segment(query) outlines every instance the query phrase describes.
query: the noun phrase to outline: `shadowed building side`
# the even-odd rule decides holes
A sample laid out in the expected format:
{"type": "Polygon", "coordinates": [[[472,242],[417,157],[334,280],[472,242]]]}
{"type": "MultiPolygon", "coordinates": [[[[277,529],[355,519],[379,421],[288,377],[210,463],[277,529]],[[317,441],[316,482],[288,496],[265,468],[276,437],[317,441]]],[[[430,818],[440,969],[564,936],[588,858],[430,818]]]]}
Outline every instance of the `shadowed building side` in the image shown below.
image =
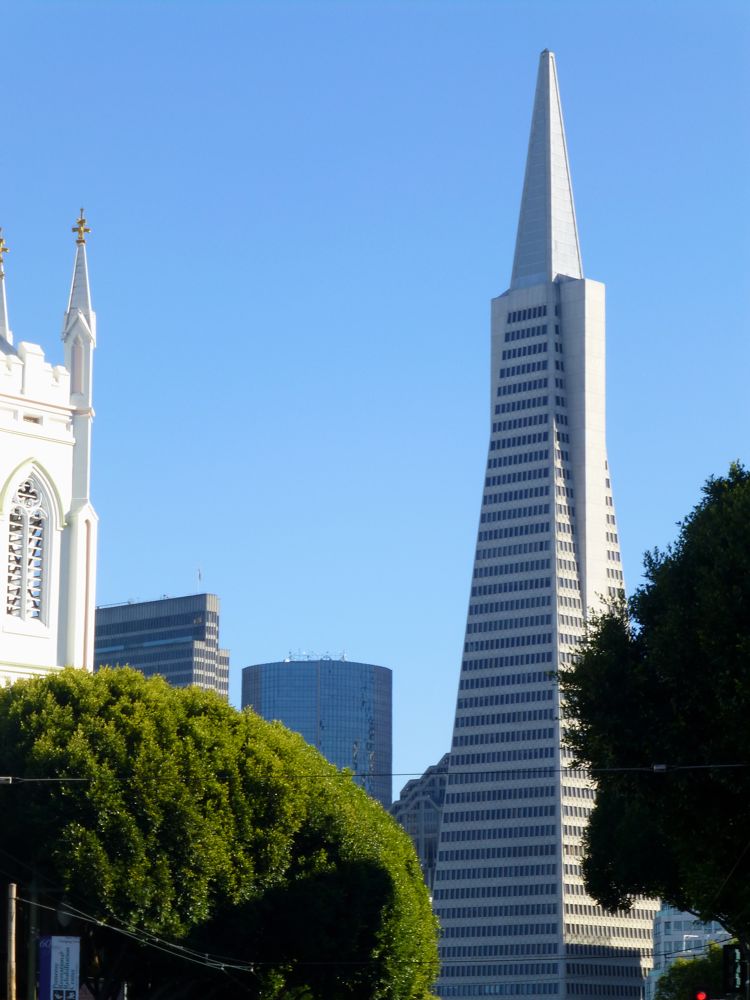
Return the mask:
{"type": "Polygon", "coordinates": [[[445,753],[437,764],[428,767],[421,777],[412,779],[405,784],[398,799],[391,805],[390,812],[410,836],[416,850],[427,886],[432,892],[434,881],[441,813],[445,794],[449,755],[445,753]]]}

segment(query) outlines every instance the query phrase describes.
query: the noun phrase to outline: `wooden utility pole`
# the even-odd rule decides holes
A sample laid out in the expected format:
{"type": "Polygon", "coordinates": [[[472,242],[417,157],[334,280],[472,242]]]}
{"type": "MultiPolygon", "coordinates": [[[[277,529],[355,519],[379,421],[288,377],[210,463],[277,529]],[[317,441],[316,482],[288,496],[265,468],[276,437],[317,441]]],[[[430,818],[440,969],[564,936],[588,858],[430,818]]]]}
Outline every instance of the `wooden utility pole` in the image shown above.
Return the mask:
{"type": "Polygon", "coordinates": [[[15,883],[9,883],[8,889],[7,949],[7,1000],[17,1000],[16,983],[16,924],[17,902],[17,887],[15,883]]]}

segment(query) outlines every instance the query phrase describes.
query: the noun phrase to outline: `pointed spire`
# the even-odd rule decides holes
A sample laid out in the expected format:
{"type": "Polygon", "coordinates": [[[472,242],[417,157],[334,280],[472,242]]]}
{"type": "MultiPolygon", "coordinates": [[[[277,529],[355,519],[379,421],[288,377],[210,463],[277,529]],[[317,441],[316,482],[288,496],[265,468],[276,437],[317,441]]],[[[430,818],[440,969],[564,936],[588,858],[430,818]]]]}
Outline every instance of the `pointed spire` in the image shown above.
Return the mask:
{"type": "Polygon", "coordinates": [[[81,208],[80,216],[72,230],[77,236],[76,243],[77,245],[73,276],[65,324],[78,309],[88,321],[92,312],[86,253],[86,234],[91,231],[86,224],[83,208],[81,208]]]}
{"type": "Polygon", "coordinates": [[[13,339],[9,326],[6,295],[5,289],[4,256],[9,250],[2,235],[2,228],[0,228],[0,341],[4,341],[7,345],[12,345],[13,339]]]}
{"type": "Polygon", "coordinates": [[[511,283],[512,289],[555,280],[558,275],[581,279],[583,274],[554,54],[546,49],[541,53],[539,66],[511,283]]]}

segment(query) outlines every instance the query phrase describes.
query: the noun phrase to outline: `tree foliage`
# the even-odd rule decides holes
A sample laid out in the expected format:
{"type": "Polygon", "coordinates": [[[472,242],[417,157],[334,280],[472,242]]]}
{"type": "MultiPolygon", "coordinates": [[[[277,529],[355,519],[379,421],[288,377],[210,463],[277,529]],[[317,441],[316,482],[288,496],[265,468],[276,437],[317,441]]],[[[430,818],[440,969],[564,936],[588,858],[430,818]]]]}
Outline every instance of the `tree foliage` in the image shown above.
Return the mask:
{"type": "Polygon", "coordinates": [[[0,770],[27,778],[72,778],[76,781],[18,783],[1,789],[6,802],[0,832],[0,861],[5,874],[34,889],[53,909],[61,906],[76,915],[91,987],[101,999],[115,996],[122,981],[129,981],[131,997],[308,997],[427,998],[437,971],[435,923],[410,839],[380,807],[298,736],[249,712],[237,712],[213,694],[193,688],[178,689],[125,668],[90,675],[72,670],[16,684],[0,692],[0,770]]]}
{"type": "Polygon", "coordinates": [[[722,972],[722,948],[714,943],[710,943],[706,955],[690,959],[678,957],[659,978],[653,1000],[693,1000],[698,990],[706,991],[709,997],[719,997],[723,995],[722,972]]]}
{"type": "Polygon", "coordinates": [[[596,770],[597,800],[586,835],[585,878],[590,893],[610,910],[629,906],[636,894],[657,896],[706,920],[716,919],[746,942],[750,939],[750,566],[750,474],[735,464],[726,478],[708,480],[702,500],[681,525],[677,543],[666,552],[655,551],[645,557],[645,583],[627,604],[623,601],[593,621],[576,662],[559,676],[567,714],[566,740],[579,765],[596,770]],[[666,771],[653,771],[654,765],[667,765],[666,771]]]}

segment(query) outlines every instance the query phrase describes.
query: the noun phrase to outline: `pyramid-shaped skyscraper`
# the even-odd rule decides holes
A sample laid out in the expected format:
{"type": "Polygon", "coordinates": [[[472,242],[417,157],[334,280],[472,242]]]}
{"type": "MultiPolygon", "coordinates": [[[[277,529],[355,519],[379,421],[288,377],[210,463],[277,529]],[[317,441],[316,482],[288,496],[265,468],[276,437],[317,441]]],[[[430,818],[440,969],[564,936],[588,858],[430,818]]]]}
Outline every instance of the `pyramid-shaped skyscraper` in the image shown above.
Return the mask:
{"type": "Polygon", "coordinates": [[[491,422],[489,447],[434,888],[434,904],[442,926],[440,997],[641,997],[650,956],[653,901],[641,901],[628,914],[608,915],[585,894],[581,872],[581,838],[595,794],[587,775],[573,770],[562,747],[561,705],[554,672],[573,658],[587,615],[624,588],[618,534],[605,441],[605,286],[583,275],[554,54],[541,53],[510,289],[492,301],[491,422]]]}

